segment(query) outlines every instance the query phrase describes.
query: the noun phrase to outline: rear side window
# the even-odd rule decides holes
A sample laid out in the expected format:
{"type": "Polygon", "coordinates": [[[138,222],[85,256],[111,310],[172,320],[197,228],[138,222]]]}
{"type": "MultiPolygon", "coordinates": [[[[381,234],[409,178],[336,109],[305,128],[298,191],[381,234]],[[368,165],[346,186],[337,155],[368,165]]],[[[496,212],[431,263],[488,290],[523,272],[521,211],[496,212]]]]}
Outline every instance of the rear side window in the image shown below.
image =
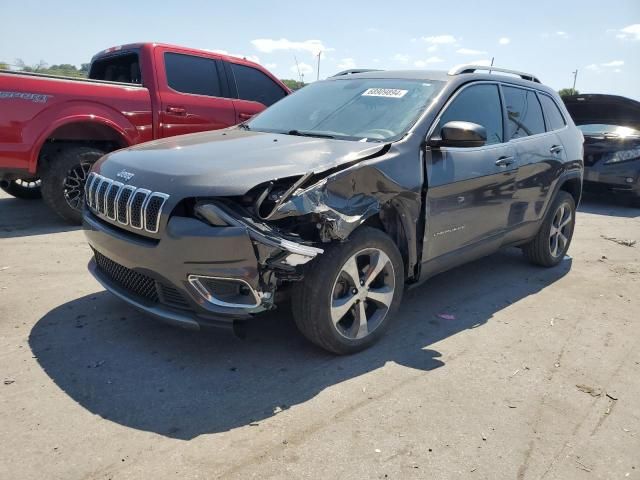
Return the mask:
{"type": "Polygon", "coordinates": [[[508,117],[508,133],[507,140],[515,139],[545,132],[545,127],[542,109],[536,95],[533,91],[512,87],[503,86],[503,90],[508,117]]]}
{"type": "Polygon", "coordinates": [[[128,83],[141,84],[142,80],[141,75],[138,57],[138,53],[133,52],[121,54],[112,55],[97,59],[91,65],[88,78],[92,79],[128,83]]]}
{"type": "Polygon", "coordinates": [[[167,52],[164,56],[167,81],[170,88],[179,92],[185,93],[219,97],[221,94],[220,83],[215,60],[194,56],[167,52]]]}
{"type": "Polygon", "coordinates": [[[259,70],[247,66],[231,63],[231,67],[235,78],[239,98],[245,100],[253,101],[261,103],[266,106],[270,106],[285,96],[284,90],[270,78],[259,70]]]}
{"type": "Polygon", "coordinates": [[[566,124],[565,120],[556,103],[547,95],[541,94],[539,97],[547,120],[549,124],[547,130],[557,130],[563,128],[566,124]]]}
{"type": "Polygon", "coordinates": [[[503,142],[503,116],[499,93],[497,85],[493,84],[482,84],[468,87],[460,92],[446,110],[442,116],[439,125],[440,128],[449,121],[464,121],[476,123],[484,127],[487,133],[487,144],[494,144],[503,142]]]}

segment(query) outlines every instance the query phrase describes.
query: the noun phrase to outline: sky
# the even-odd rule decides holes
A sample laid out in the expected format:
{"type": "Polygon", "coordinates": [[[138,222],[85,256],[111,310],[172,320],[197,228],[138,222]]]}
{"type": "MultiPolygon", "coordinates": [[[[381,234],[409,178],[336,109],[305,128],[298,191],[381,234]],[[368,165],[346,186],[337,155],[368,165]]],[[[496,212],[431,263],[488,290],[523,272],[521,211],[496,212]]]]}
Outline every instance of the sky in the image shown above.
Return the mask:
{"type": "Polygon", "coordinates": [[[412,69],[447,70],[456,65],[467,63],[489,63],[493,57],[496,66],[534,73],[546,84],[556,89],[573,86],[573,71],[578,70],[576,88],[582,93],[604,93],[621,95],[640,100],[640,0],[576,1],[563,0],[526,2],[496,0],[480,2],[468,0],[446,1],[348,1],[296,2],[247,0],[226,2],[184,0],[164,6],[163,2],[110,0],[103,2],[58,0],[47,2],[2,0],[0,27],[0,60],[12,64],[18,57],[31,65],[43,60],[50,64],[69,63],[79,65],[88,61],[97,52],[111,46],[142,41],[162,42],[230,53],[259,62],[281,78],[298,78],[298,68],[306,81],[316,80],[317,54],[321,51],[320,79],[347,68],[412,69]]]}

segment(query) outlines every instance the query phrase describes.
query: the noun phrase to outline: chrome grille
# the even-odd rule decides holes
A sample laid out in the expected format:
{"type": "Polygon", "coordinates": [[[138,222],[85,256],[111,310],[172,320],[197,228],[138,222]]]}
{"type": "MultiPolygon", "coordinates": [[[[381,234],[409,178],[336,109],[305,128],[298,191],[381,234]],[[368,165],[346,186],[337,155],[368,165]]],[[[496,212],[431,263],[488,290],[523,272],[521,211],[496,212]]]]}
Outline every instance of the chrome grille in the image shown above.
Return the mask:
{"type": "Polygon", "coordinates": [[[169,195],[144,189],[114,181],[95,173],[91,173],[86,183],[85,190],[85,198],[88,207],[99,216],[136,229],[154,233],[158,232],[162,209],[169,195]]]}

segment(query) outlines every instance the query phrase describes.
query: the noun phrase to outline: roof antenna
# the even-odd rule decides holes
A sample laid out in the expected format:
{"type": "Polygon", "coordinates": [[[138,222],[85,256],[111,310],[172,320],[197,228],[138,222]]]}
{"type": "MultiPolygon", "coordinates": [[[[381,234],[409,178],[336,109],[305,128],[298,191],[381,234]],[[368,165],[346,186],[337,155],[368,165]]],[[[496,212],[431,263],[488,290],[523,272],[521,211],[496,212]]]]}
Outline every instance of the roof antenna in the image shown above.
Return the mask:
{"type": "MultiPolygon", "coordinates": [[[[492,67],[494,65],[494,61],[495,57],[492,57],[490,66],[492,67]]],[[[492,72],[491,68],[490,70],[489,68],[489,74],[493,73],[492,72]]]]}

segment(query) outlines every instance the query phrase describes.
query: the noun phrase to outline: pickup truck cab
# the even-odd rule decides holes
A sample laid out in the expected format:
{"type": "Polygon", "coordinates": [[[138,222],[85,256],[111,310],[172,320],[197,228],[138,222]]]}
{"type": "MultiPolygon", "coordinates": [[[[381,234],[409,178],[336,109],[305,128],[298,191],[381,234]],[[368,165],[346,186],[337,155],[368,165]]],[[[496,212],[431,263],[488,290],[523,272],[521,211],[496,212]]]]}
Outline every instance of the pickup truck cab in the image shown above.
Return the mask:
{"type": "Polygon", "coordinates": [[[88,79],[71,78],[0,70],[0,187],[18,198],[37,198],[42,196],[47,204],[62,217],[76,223],[80,223],[84,183],[92,164],[105,153],[155,139],[196,132],[226,128],[246,120],[290,93],[286,86],[260,65],[243,59],[211,52],[155,43],[137,43],[110,48],[93,56],[88,79]]]}
{"type": "Polygon", "coordinates": [[[373,344],[390,325],[406,284],[416,285],[440,272],[508,246],[520,246],[531,262],[551,268],[561,262],[569,247],[575,223],[575,211],[581,195],[583,138],[556,93],[533,76],[495,68],[467,66],[449,71],[377,71],[342,75],[308,85],[250,120],[229,129],[155,141],[108,154],[94,165],[86,188],[85,232],[94,253],[89,269],[109,291],[152,316],[191,328],[228,325],[277,306],[289,292],[296,324],[305,336],[324,349],[341,354],[354,352],[373,344]]]}

